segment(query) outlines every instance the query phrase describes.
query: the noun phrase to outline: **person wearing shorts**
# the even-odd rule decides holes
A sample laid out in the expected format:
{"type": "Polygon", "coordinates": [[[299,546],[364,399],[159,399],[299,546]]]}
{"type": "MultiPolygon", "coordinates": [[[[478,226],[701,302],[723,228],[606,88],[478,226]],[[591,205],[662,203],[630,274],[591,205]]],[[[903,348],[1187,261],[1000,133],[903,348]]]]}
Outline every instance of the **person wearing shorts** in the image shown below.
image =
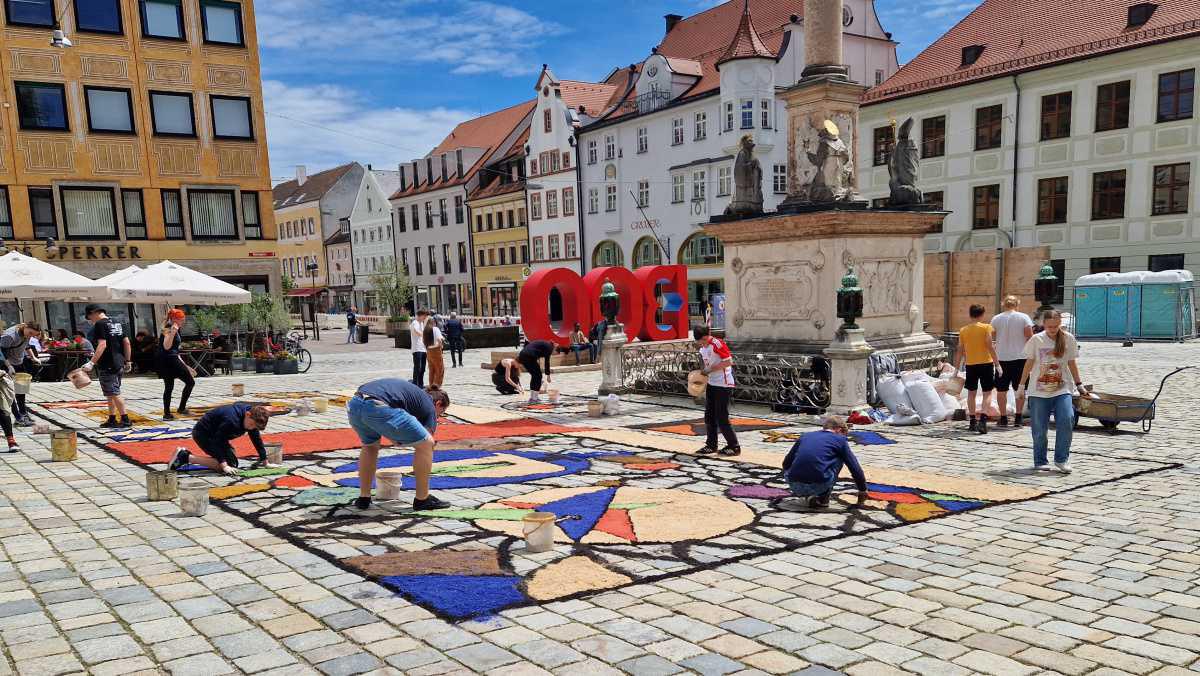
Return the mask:
{"type": "Polygon", "coordinates": [[[122,377],[131,361],[132,347],[121,323],[112,321],[100,305],[90,304],[85,307],[85,318],[93,324],[91,343],[95,346],[95,351],[90,360],[85,362],[82,367],[85,373],[97,369],[101,389],[108,402],[109,417],[99,426],[103,428],[125,429],[132,426],[121,395],[122,377]]]}
{"type": "Polygon", "coordinates": [[[973,323],[960,328],[956,364],[959,369],[965,362],[968,415],[970,419],[969,430],[983,434],[987,434],[987,415],[981,412],[976,418],[976,394],[981,388],[983,393],[979,400],[979,408],[984,406],[988,395],[994,388],[995,371],[999,366],[999,360],[993,344],[993,330],[991,325],[981,321],[985,311],[983,305],[972,305],[968,310],[973,323]]]}
{"type": "Polygon", "coordinates": [[[243,403],[235,403],[214,408],[205,414],[193,427],[192,438],[203,455],[190,453],[186,448],[180,447],[170,465],[170,469],[177,471],[188,464],[196,464],[221,473],[236,475],[239,463],[231,441],[244,435],[248,435],[258,455],[258,466],[266,465],[267,457],[260,431],[266,429],[270,416],[266,406],[243,403]]]}
{"type": "Polygon", "coordinates": [[[431,495],[429,491],[430,477],[432,471],[434,438],[438,417],[444,413],[450,402],[448,395],[438,387],[424,389],[406,380],[390,378],[372,381],[361,385],[347,404],[349,422],[363,444],[358,464],[360,495],[351,505],[360,510],[370,509],[381,441],[384,436],[398,446],[411,446],[414,450],[412,465],[416,486],[413,511],[426,511],[449,508],[449,504],[431,495]]]}
{"type": "Polygon", "coordinates": [[[1033,322],[1029,316],[1018,310],[1021,301],[1015,296],[1009,295],[1003,301],[1004,312],[994,316],[990,323],[994,330],[996,349],[1001,369],[996,382],[997,397],[1000,413],[999,426],[1008,426],[1007,410],[1008,392],[1011,388],[1016,398],[1015,407],[1014,427],[1021,427],[1026,391],[1023,383],[1019,380],[1025,365],[1024,346],[1034,334],[1033,322]]]}

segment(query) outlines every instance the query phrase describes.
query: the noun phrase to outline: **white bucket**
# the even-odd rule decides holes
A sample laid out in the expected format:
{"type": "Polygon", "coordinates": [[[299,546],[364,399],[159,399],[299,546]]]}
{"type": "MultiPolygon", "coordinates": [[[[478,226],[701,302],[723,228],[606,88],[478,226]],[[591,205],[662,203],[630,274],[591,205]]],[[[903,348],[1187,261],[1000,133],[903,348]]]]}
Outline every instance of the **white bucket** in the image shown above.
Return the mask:
{"type": "Polygon", "coordinates": [[[560,391],[557,389],[550,389],[547,394],[548,396],[548,402],[552,404],[558,404],[560,396],[560,391]]]}
{"type": "Polygon", "coordinates": [[[274,465],[279,465],[283,464],[283,458],[282,443],[264,443],[268,463],[274,465]]]}
{"type": "Polygon", "coordinates": [[[403,479],[403,475],[395,473],[381,473],[376,475],[376,498],[379,500],[395,500],[399,499],[401,491],[403,479]]]}
{"type": "Polygon", "coordinates": [[[523,518],[523,532],[526,544],[526,551],[533,553],[537,553],[549,551],[553,548],[554,532],[556,518],[554,514],[534,511],[523,518]]]}
{"type": "Polygon", "coordinates": [[[29,394],[32,381],[32,375],[27,373],[17,373],[13,376],[14,380],[14,390],[16,394],[29,394]]]}
{"type": "Polygon", "coordinates": [[[200,482],[189,482],[180,485],[178,490],[181,512],[188,516],[203,516],[206,512],[209,502],[209,488],[207,484],[200,482]]]}
{"type": "Polygon", "coordinates": [[[611,394],[603,399],[603,410],[605,415],[615,415],[619,413],[620,407],[620,400],[618,396],[614,394],[611,394]]]}

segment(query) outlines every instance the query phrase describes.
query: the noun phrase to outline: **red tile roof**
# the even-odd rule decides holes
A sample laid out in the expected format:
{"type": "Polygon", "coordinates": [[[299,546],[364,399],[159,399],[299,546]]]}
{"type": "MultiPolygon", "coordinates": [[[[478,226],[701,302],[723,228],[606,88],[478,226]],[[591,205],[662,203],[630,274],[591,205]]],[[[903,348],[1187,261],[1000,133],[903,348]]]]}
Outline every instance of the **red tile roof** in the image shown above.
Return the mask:
{"type": "Polygon", "coordinates": [[[775,54],[764,45],[754,26],[748,0],[744,1],[744,8],[737,31],[733,39],[724,53],[715,63],[718,67],[722,64],[733,60],[749,58],[775,58],[775,54]]]}
{"type": "Polygon", "coordinates": [[[452,172],[444,182],[439,175],[435,173],[433,180],[418,184],[410,184],[405,190],[395,192],[390,199],[419,194],[466,183],[483,167],[487,165],[500,145],[516,128],[532,114],[537,101],[530,100],[459,124],[428,156],[436,158],[443,153],[452,154],[458,148],[482,148],[486,151],[473,166],[465,169],[463,178],[458,178],[456,172],[452,172]]]}
{"type": "Polygon", "coordinates": [[[354,167],[356,163],[348,163],[309,176],[304,183],[300,184],[294,179],[279,184],[273,187],[273,201],[275,209],[320,199],[329,190],[349,171],[354,167]]]}
{"type": "Polygon", "coordinates": [[[1135,1],[1117,2],[1110,0],[987,0],[882,84],[871,89],[863,97],[864,104],[873,104],[942,89],[1162,42],[1200,35],[1200,4],[1195,0],[1157,0],[1158,6],[1148,22],[1141,27],[1127,28],[1128,8],[1135,1]],[[962,48],[979,44],[985,47],[979,59],[971,66],[962,67],[962,48]]]}
{"type": "Polygon", "coordinates": [[[613,96],[617,89],[617,85],[600,83],[592,83],[569,80],[562,80],[559,85],[563,100],[568,107],[578,110],[582,106],[589,114],[597,114],[606,108],[608,102],[613,96]]]}

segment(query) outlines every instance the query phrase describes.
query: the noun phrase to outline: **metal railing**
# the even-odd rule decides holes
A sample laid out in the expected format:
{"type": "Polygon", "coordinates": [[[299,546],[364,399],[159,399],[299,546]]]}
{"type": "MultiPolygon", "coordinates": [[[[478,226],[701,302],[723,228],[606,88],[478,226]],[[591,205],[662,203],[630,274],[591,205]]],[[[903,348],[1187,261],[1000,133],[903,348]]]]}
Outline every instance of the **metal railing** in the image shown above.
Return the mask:
{"type": "Polygon", "coordinates": [[[618,114],[624,115],[633,113],[644,114],[655,111],[667,106],[671,100],[671,92],[666,90],[654,90],[637,96],[620,103],[617,108],[618,114]]]}

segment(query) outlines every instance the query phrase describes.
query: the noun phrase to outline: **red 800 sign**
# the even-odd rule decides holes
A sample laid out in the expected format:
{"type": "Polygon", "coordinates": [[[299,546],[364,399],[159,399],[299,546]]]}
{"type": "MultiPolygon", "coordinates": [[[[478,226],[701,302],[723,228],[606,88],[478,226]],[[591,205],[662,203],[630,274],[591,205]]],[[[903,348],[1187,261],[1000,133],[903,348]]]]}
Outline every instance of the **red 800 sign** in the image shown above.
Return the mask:
{"type": "Polygon", "coordinates": [[[521,324],[528,340],[548,340],[565,347],[571,344],[570,335],[576,322],[587,332],[590,326],[604,318],[600,311],[599,300],[604,282],[613,282],[620,299],[620,308],[617,318],[623,325],[628,340],[656,341],[687,338],[689,334],[687,283],[687,267],[682,265],[658,265],[642,267],[633,272],[623,267],[595,268],[582,277],[570,269],[560,268],[536,271],[525,283],[520,300],[521,324]],[[551,290],[557,290],[562,302],[562,320],[558,332],[551,325],[549,311],[551,290]],[[658,315],[660,309],[662,314],[660,323],[658,315]]]}

